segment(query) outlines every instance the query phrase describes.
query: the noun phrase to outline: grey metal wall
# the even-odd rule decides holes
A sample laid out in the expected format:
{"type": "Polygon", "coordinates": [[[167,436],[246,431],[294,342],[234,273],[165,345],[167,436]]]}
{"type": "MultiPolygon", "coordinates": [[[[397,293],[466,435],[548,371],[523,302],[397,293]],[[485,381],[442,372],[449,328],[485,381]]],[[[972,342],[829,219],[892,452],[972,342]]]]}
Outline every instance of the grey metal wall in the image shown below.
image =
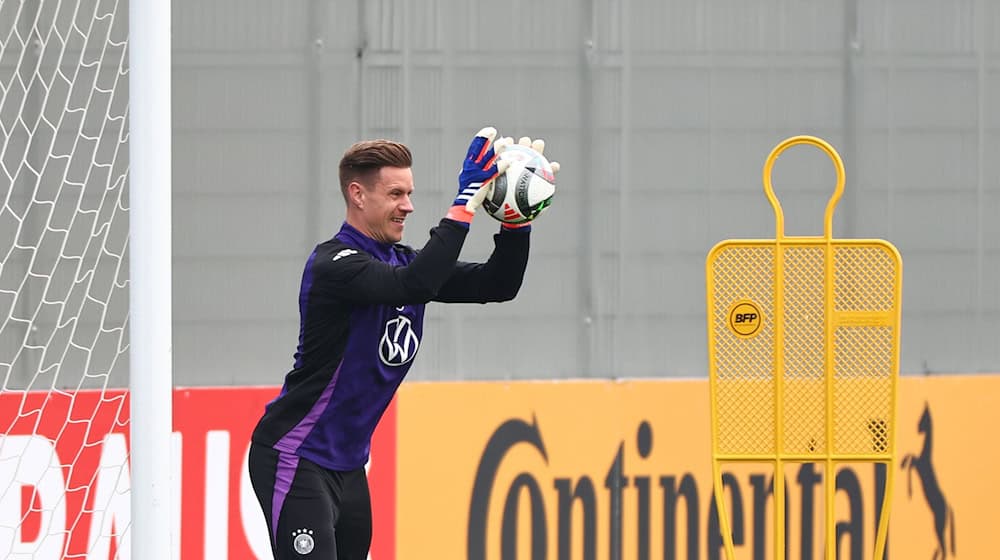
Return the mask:
{"type": "MultiPolygon", "coordinates": [[[[297,288],[304,260],[314,244],[331,236],[343,220],[335,169],[343,150],[358,138],[387,137],[407,142],[415,152],[416,214],[409,220],[405,242],[418,247],[450,203],[465,144],[478,127],[492,123],[505,135],[544,137],[549,155],[563,164],[556,204],[534,226],[532,260],[520,297],[504,306],[429,306],[427,334],[410,378],[425,379],[705,376],[706,369],[704,259],[713,244],[727,238],[774,237],[774,217],[761,188],[760,169],[770,148],[789,135],[816,134],[831,142],[845,158],[849,183],[833,224],[836,237],[882,237],[898,245],[904,260],[903,373],[1000,371],[1000,3],[984,0],[709,0],[512,0],[505,2],[386,0],[273,2],[268,0],[174,1],[174,354],[177,385],[278,384],[291,363],[297,337],[297,288]]],[[[797,147],[782,157],[774,175],[789,235],[818,234],[835,175],[820,153],[797,147]]],[[[496,224],[480,216],[462,258],[473,260],[487,256],[496,224]]]]}
{"type": "MultiPolygon", "coordinates": [[[[417,214],[410,219],[406,241],[418,247],[449,204],[467,139],[482,125],[494,124],[505,134],[546,138],[549,155],[563,164],[557,203],[535,226],[532,262],[520,297],[511,304],[484,306],[430,306],[428,334],[411,376],[418,379],[698,376],[705,375],[704,256],[722,238],[773,237],[775,222],[760,185],[760,167],[773,145],[791,134],[817,134],[837,146],[847,163],[848,186],[835,218],[836,236],[889,238],[904,254],[903,373],[999,371],[1000,355],[1000,5],[989,0],[771,1],[721,0],[515,0],[501,3],[460,0],[174,1],[174,356],[177,385],[278,383],[290,364],[297,336],[296,292],[304,259],[314,244],[333,235],[342,218],[335,166],[343,150],[356,139],[382,136],[406,141],[416,153],[417,214]]],[[[3,204],[0,214],[0,370],[5,388],[127,384],[126,175],[127,26],[123,6],[109,0],[68,3],[27,0],[0,4],[0,56],[3,204]]],[[[775,170],[789,235],[817,234],[834,179],[831,167],[819,153],[793,148],[775,170]]],[[[487,256],[496,224],[479,217],[463,257],[472,261],[487,256]]]]}

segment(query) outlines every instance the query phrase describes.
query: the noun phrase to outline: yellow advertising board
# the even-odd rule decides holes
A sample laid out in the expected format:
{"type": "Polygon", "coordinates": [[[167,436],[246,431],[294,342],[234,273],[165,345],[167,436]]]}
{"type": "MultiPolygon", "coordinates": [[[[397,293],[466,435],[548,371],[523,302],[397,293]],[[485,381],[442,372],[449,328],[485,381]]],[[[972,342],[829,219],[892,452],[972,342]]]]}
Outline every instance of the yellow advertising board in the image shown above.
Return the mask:
{"type": "MultiPolygon", "coordinates": [[[[479,560],[522,559],[721,559],[723,552],[713,495],[707,380],[415,383],[403,385],[398,403],[397,556],[400,560],[435,558],[479,560]]],[[[1000,461],[1000,450],[984,427],[1000,425],[1000,376],[901,377],[898,406],[897,478],[886,558],[932,558],[943,545],[949,558],[982,559],[996,555],[991,530],[1000,516],[993,510],[1000,501],[1000,485],[993,470],[1000,461]]],[[[724,472],[737,558],[765,559],[773,554],[771,467],[739,464],[724,472]]],[[[872,464],[842,465],[837,470],[836,512],[839,558],[870,558],[880,493],[886,477],[872,464]]],[[[823,559],[822,468],[806,464],[786,468],[787,558],[823,559]]]]}

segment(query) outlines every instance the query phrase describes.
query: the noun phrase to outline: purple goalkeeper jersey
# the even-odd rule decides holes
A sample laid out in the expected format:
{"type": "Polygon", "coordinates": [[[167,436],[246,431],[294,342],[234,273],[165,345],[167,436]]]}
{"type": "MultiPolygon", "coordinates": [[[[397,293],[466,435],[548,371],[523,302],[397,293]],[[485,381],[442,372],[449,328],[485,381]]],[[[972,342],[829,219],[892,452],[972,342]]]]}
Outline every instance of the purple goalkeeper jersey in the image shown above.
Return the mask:
{"type": "Polygon", "coordinates": [[[495,248],[487,263],[466,263],[457,260],[468,229],[466,225],[445,218],[430,233],[430,239],[420,252],[402,244],[387,244],[373,240],[346,223],[334,238],[317,246],[306,262],[299,295],[300,329],[295,362],[277,398],[269,403],[253,434],[253,441],[286,453],[295,454],[328,469],[345,471],[363,467],[368,460],[371,438],[377,424],[414,360],[422,341],[424,309],[428,301],[483,303],[513,299],[520,287],[528,258],[529,232],[520,230],[505,230],[495,236],[495,248]]]}

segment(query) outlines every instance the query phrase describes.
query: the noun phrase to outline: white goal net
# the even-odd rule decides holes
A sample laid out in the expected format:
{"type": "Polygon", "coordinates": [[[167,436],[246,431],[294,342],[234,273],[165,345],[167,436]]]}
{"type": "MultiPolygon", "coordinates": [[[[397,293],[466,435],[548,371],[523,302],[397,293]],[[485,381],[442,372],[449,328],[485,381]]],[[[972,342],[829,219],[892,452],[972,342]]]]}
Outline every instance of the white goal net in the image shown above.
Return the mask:
{"type": "Polygon", "coordinates": [[[129,303],[128,259],[128,2],[98,1],[0,0],[0,383],[0,558],[110,558],[128,556],[129,504],[127,364],[129,303]]]}

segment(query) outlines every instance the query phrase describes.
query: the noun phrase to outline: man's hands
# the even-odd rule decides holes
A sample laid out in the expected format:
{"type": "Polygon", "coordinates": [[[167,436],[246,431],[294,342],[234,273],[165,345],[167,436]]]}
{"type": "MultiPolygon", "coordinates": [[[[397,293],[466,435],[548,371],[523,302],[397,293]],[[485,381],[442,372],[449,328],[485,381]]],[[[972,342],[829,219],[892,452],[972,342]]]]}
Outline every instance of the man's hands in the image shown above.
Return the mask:
{"type": "MultiPolygon", "coordinates": [[[[475,212],[492,190],[492,182],[499,174],[504,173],[509,166],[509,162],[499,158],[500,154],[515,143],[512,137],[502,137],[494,142],[498,131],[493,127],[485,127],[478,132],[470,144],[459,177],[459,191],[447,216],[448,218],[470,223],[475,212]]],[[[533,140],[528,137],[523,137],[518,140],[519,145],[533,149],[540,153],[544,153],[545,143],[541,138],[533,140]]],[[[561,165],[557,162],[549,162],[554,175],[559,171],[561,165]]]]}

